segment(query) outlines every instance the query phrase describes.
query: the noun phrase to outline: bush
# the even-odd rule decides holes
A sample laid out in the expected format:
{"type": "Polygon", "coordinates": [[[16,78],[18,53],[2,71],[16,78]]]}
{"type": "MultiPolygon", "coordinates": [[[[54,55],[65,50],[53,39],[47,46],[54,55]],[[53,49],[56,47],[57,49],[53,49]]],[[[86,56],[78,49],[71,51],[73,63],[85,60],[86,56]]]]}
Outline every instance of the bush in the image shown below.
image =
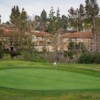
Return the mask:
{"type": "Polygon", "coordinates": [[[90,53],[89,52],[81,54],[78,60],[79,63],[86,64],[94,64],[92,63],[100,64],[100,53],[90,53]]]}
{"type": "Polygon", "coordinates": [[[100,64],[100,53],[96,53],[95,56],[94,63],[99,64],[100,64]]]}
{"type": "Polygon", "coordinates": [[[22,54],[15,58],[18,60],[30,61],[39,62],[45,62],[46,61],[43,57],[43,55],[38,53],[39,52],[34,51],[36,52],[32,51],[31,52],[29,51],[23,51],[20,53],[22,54]]]}
{"type": "Polygon", "coordinates": [[[1,60],[4,56],[4,54],[3,50],[0,50],[0,58],[1,60]]]}
{"type": "Polygon", "coordinates": [[[72,59],[74,58],[72,57],[76,54],[75,53],[74,51],[65,51],[64,54],[64,56],[69,58],[72,59]]]}

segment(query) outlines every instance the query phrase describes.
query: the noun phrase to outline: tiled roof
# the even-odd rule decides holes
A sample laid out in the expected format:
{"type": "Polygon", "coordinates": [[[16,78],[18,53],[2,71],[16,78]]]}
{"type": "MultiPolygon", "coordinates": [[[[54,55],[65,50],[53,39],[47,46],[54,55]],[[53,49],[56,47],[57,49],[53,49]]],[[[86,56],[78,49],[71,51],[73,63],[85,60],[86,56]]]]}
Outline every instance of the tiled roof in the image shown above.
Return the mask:
{"type": "Polygon", "coordinates": [[[45,32],[41,31],[43,32],[32,32],[32,35],[35,35],[37,37],[46,37],[50,36],[50,34],[46,32],[45,32]]]}
{"type": "Polygon", "coordinates": [[[12,28],[0,27],[0,31],[1,29],[3,31],[3,35],[4,37],[15,36],[21,36],[20,32],[19,31],[14,29],[15,28],[12,28]]]}
{"type": "Polygon", "coordinates": [[[61,36],[64,38],[92,38],[92,33],[90,32],[76,32],[74,33],[66,33],[61,36]]]}

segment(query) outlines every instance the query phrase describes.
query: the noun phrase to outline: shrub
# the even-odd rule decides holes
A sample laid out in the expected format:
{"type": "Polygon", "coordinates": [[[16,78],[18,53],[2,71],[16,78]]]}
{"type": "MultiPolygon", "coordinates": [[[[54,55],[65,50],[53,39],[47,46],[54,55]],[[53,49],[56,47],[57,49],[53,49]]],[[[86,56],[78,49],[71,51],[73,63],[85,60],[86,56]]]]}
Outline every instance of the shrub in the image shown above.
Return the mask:
{"type": "Polygon", "coordinates": [[[64,54],[64,56],[69,58],[72,59],[73,59],[73,57],[75,53],[74,51],[65,51],[64,54]]]}
{"type": "Polygon", "coordinates": [[[4,55],[2,50],[0,50],[0,59],[2,59],[4,55]]]}
{"type": "Polygon", "coordinates": [[[92,63],[100,64],[100,53],[92,53],[94,52],[90,53],[89,52],[81,54],[78,60],[78,62],[84,64],[82,63],[89,64],[94,64],[92,63]]]}
{"type": "Polygon", "coordinates": [[[29,52],[31,51],[22,51],[20,56],[19,56],[15,59],[28,61],[41,62],[45,62],[46,61],[43,57],[43,55],[38,53],[39,52],[33,51],[29,52]]]}
{"type": "Polygon", "coordinates": [[[100,64],[100,53],[96,53],[95,56],[94,63],[99,64],[100,64]]]}

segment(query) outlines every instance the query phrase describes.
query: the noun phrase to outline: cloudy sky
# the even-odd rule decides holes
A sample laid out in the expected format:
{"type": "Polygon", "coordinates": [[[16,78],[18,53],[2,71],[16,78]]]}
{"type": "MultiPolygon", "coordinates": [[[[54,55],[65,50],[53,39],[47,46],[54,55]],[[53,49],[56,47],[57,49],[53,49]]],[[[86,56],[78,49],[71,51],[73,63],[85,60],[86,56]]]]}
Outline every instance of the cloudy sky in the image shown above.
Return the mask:
{"type": "MultiPolygon", "coordinates": [[[[82,4],[80,3],[85,4],[85,0],[0,0],[0,13],[2,17],[1,18],[2,22],[7,22],[5,21],[9,20],[9,16],[11,12],[11,8],[15,5],[18,5],[21,10],[23,7],[24,7],[28,14],[29,15],[31,16],[36,15],[40,15],[41,11],[44,9],[49,13],[51,6],[53,6],[55,10],[59,7],[61,15],[62,14],[67,15],[67,13],[68,9],[72,6],[76,8],[80,6],[78,5],[82,4]]],[[[100,0],[98,0],[99,6],[100,4],[100,0]]]]}

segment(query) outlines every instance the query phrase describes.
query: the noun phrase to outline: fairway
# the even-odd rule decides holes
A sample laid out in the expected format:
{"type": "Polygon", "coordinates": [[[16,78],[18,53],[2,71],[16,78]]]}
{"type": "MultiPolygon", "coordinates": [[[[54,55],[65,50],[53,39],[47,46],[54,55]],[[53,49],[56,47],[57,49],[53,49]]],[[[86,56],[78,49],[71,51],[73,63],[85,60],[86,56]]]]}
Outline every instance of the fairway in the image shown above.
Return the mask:
{"type": "Polygon", "coordinates": [[[100,78],[96,76],[80,73],[75,72],[65,71],[50,69],[41,69],[37,68],[39,69],[33,68],[18,68],[20,69],[16,68],[18,69],[4,69],[0,70],[0,87],[4,87],[17,89],[21,89],[36,90],[65,90],[69,89],[67,90],[76,89],[100,89],[100,78]]]}

